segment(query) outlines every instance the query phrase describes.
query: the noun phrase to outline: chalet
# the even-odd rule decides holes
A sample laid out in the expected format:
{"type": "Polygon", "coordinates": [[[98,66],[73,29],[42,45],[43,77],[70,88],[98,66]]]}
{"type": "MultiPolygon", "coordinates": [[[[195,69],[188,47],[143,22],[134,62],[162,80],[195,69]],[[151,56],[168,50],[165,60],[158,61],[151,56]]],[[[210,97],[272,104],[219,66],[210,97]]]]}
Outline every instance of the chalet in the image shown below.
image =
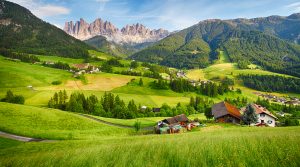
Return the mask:
{"type": "Polygon", "coordinates": [[[185,72],[181,70],[180,70],[176,73],[177,77],[178,78],[187,78],[185,72]]]}
{"type": "Polygon", "coordinates": [[[275,116],[269,111],[265,108],[259,105],[255,104],[251,104],[254,109],[256,113],[258,118],[257,123],[251,125],[260,126],[266,126],[266,125],[271,127],[275,127],[275,122],[277,118],[276,116],[275,116]]]}
{"type": "Polygon", "coordinates": [[[77,69],[78,70],[85,70],[89,68],[89,63],[85,63],[81,64],[73,64],[73,67],[77,69]]]}
{"type": "Polygon", "coordinates": [[[179,133],[187,130],[191,130],[191,128],[196,126],[196,123],[189,123],[189,121],[187,117],[183,114],[179,115],[169,118],[163,120],[158,122],[156,127],[155,128],[155,132],[158,134],[166,134],[179,133]]]}
{"type": "Polygon", "coordinates": [[[162,122],[169,125],[176,124],[184,125],[185,124],[189,121],[185,114],[180,114],[182,115],[179,115],[169,118],[162,120],[162,122]]]}
{"type": "Polygon", "coordinates": [[[160,108],[153,108],[152,111],[156,113],[160,112],[160,108]]]}
{"type": "Polygon", "coordinates": [[[291,100],[289,101],[288,101],[284,104],[293,105],[300,105],[300,101],[296,100],[291,100]]]}
{"type": "Polygon", "coordinates": [[[233,123],[239,124],[241,120],[241,115],[238,109],[234,106],[228,103],[223,101],[223,102],[218,103],[212,106],[212,115],[213,115],[216,122],[220,122],[233,123]]]}

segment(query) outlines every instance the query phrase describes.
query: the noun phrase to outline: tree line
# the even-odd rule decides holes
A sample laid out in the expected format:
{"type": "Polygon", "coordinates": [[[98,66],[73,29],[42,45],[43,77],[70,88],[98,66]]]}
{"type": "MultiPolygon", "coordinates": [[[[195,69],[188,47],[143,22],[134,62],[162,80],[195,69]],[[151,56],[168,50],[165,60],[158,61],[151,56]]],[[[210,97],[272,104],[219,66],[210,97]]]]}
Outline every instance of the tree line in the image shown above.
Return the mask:
{"type": "Polygon", "coordinates": [[[48,108],[55,108],[72,112],[88,114],[105,117],[117,118],[122,119],[128,119],[142,117],[153,117],[157,116],[162,117],[173,116],[181,114],[186,114],[187,116],[191,114],[200,113],[210,112],[211,106],[214,103],[211,100],[198,97],[191,97],[190,104],[185,105],[178,103],[174,108],[165,103],[161,106],[159,112],[153,112],[153,108],[150,107],[142,108],[141,105],[137,105],[134,100],[130,100],[127,104],[117,95],[111,93],[105,92],[103,96],[99,99],[94,95],[86,96],[82,93],[74,92],[68,97],[66,90],[63,91],[55,92],[53,96],[48,102],[48,108]]]}
{"type": "Polygon", "coordinates": [[[66,70],[70,70],[71,68],[68,63],[64,63],[59,61],[60,62],[56,62],[52,64],[50,64],[45,62],[44,61],[42,65],[45,66],[53,68],[56,68],[66,70]]]}
{"type": "Polygon", "coordinates": [[[0,51],[0,55],[1,55],[8,58],[13,59],[17,59],[23,62],[33,63],[38,62],[40,62],[40,60],[37,56],[33,55],[31,55],[23,53],[19,53],[13,52],[7,49],[3,48],[1,48],[0,51]]]}
{"type": "Polygon", "coordinates": [[[239,75],[239,79],[240,77],[243,81],[245,86],[258,90],[268,92],[282,92],[286,93],[287,92],[296,93],[300,93],[300,79],[289,77],[278,76],[270,75],[239,75]]]}
{"type": "Polygon", "coordinates": [[[231,91],[228,85],[229,84],[224,83],[218,84],[211,82],[200,82],[200,85],[192,85],[188,80],[182,79],[175,79],[170,81],[170,87],[173,91],[182,93],[183,92],[197,92],[195,93],[206,95],[210,97],[215,97],[218,95],[223,95],[223,94],[228,92],[231,91]]]}

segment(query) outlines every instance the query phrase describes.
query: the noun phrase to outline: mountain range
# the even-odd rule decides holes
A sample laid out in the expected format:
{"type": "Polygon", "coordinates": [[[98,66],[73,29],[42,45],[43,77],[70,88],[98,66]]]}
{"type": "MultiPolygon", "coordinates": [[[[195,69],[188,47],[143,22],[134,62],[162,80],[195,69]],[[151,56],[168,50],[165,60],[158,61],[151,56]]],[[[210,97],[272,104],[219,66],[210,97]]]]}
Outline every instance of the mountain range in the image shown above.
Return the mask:
{"type": "Polygon", "coordinates": [[[300,77],[300,14],[298,13],[287,16],[273,16],[249,19],[241,19],[223,20],[215,19],[200,21],[199,23],[180,31],[171,33],[165,30],[151,30],[140,24],[128,25],[120,29],[116,28],[112,23],[97,18],[93,23],[89,24],[82,19],[77,23],[67,22],[65,28],[72,36],[69,35],[62,30],[36,17],[27,9],[14,3],[0,0],[0,48],[6,48],[14,51],[38,54],[56,55],[60,56],[80,58],[87,57],[89,49],[101,48],[103,52],[108,52],[114,55],[130,55],[129,58],[141,61],[155,63],[172,67],[183,68],[202,68],[210,65],[224,53],[228,56],[230,62],[248,62],[256,64],[267,70],[288,74],[300,77]],[[88,39],[83,42],[75,38],[88,39]]]}
{"type": "Polygon", "coordinates": [[[154,29],[152,30],[139,23],[131,25],[127,25],[120,29],[116,28],[111,22],[103,20],[99,18],[93,22],[89,24],[85,20],[81,18],[80,21],[72,22],[74,21],[66,22],[65,24],[64,31],[70,35],[78,39],[82,40],[86,40],[99,35],[106,37],[108,41],[111,41],[120,44],[131,44],[133,45],[148,42],[155,42],[169,35],[169,31],[161,29],[156,30],[154,29]]]}
{"type": "Polygon", "coordinates": [[[130,58],[138,60],[155,63],[180,68],[200,68],[205,67],[213,63],[213,61],[219,58],[219,51],[224,51],[228,54],[230,61],[234,62],[243,61],[248,61],[260,65],[268,70],[300,76],[300,48],[298,44],[300,35],[300,14],[293,14],[286,17],[278,16],[274,16],[249,19],[242,19],[224,20],[214,19],[201,21],[197,24],[173,34],[159,41],[153,45],[138,52],[133,54],[130,58]]]}

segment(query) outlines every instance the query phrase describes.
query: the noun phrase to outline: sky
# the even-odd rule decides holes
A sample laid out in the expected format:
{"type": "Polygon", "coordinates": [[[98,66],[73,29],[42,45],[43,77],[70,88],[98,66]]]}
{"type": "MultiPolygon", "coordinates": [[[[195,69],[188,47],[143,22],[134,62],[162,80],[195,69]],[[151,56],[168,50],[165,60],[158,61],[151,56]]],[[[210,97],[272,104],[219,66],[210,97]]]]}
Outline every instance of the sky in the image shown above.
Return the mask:
{"type": "Polygon", "coordinates": [[[207,19],[223,19],[246,18],[263,17],[273,15],[287,16],[293,13],[300,13],[300,0],[9,0],[27,8],[34,14],[40,18],[62,29],[66,21],[78,21],[81,17],[89,23],[98,18],[109,21],[119,28],[121,28],[128,24],[140,23],[152,29],[162,28],[171,31],[183,29],[198,23],[199,21],[207,19]]]}

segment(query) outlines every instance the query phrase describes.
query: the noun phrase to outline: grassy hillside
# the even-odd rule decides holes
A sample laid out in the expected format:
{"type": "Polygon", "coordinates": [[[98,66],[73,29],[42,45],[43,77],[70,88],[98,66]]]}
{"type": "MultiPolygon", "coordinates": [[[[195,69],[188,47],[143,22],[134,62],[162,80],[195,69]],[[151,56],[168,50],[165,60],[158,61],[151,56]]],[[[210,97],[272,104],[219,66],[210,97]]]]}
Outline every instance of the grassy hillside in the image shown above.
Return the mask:
{"type": "MultiPolygon", "coordinates": [[[[0,64],[3,68],[0,69],[0,74],[1,78],[5,78],[0,81],[0,97],[2,98],[8,89],[10,89],[17,94],[22,94],[26,99],[25,103],[28,105],[41,106],[45,106],[55,92],[65,89],[70,94],[75,91],[83,92],[85,95],[89,95],[93,94],[99,97],[103,95],[105,91],[111,91],[115,94],[120,96],[126,103],[133,99],[139,104],[148,106],[157,107],[161,106],[164,102],[174,107],[178,103],[188,103],[190,96],[196,96],[196,93],[177,93],[170,90],[165,90],[153,89],[148,85],[155,80],[154,79],[142,77],[130,76],[106,73],[92,74],[85,75],[87,82],[85,83],[72,77],[72,74],[66,71],[47,67],[43,67],[39,65],[33,65],[26,63],[9,61],[0,56],[0,64]],[[61,85],[52,85],[51,82],[58,80],[63,82],[61,85]],[[138,83],[140,78],[143,78],[144,85],[139,87],[138,83]],[[34,86],[34,90],[27,88],[30,85],[34,86]],[[133,82],[130,82],[132,78],[137,80],[133,82]]],[[[229,77],[235,79],[235,88],[241,88],[243,92],[242,96],[244,96],[251,100],[256,100],[257,96],[252,93],[256,90],[245,88],[236,77],[239,74],[259,74],[282,75],[258,69],[253,69],[241,70],[236,68],[234,63],[221,63],[202,69],[189,70],[187,74],[189,78],[197,80],[210,80],[219,81],[219,78],[229,77]]],[[[43,59],[49,61],[59,61],[72,63],[76,63],[81,59],[75,59],[47,56],[39,56],[43,59]]],[[[229,93],[212,99],[216,102],[220,101],[227,97],[235,98],[242,95],[234,93],[229,93]]],[[[92,54],[99,54],[99,56],[107,56],[97,52],[92,54]]],[[[294,94],[292,96],[298,96],[300,95],[294,94]]],[[[277,94],[280,95],[288,95],[286,94],[277,94]]],[[[199,95],[206,98],[207,96],[199,95]]]]}
{"type": "Polygon", "coordinates": [[[174,135],[151,135],[130,137],[110,138],[111,139],[63,141],[47,143],[22,143],[0,138],[1,143],[9,143],[5,148],[0,149],[0,166],[22,166],[25,164],[29,166],[50,166],[54,165],[61,166],[96,166],[100,164],[103,166],[183,166],[291,166],[295,167],[300,165],[300,158],[299,151],[300,147],[299,134],[300,129],[298,127],[282,128],[247,128],[249,127],[240,128],[236,127],[226,128],[216,126],[209,128],[204,128],[200,131],[189,133],[174,135]]]}
{"type": "Polygon", "coordinates": [[[133,51],[133,47],[132,49],[124,47],[124,46],[111,42],[106,39],[106,37],[102,36],[96,36],[94,37],[84,41],[86,43],[96,48],[100,51],[111,54],[111,55],[116,56],[122,57],[126,57],[132,53],[133,51]]]}
{"type": "Polygon", "coordinates": [[[51,139],[81,139],[94,138],[106,136],[116,136],[125,135],[131,132],[128,130],[106,125],[80,116],[75,114],[59,110],[20,105],[5,103],[0,102],[0,130],[3,131],[21,135],[28,136],[36,138],[51,139]]]}
{"type": "Polygon", "coordinates": [[[51,85],[51,82],[56,81],[58,80],[63,81],[70,79],[71,79],[71,73],[62,70],[44,67],[43,67],[39,65],[34,65],[26,63],[20,62],[14,62],[7,60],[5,60],[5,58],[0,56],[0,78],[2,78],[0,81],[1,88],[8,88],[27,87],[28,85],[37,86],[44,86],[51,85]]]}

